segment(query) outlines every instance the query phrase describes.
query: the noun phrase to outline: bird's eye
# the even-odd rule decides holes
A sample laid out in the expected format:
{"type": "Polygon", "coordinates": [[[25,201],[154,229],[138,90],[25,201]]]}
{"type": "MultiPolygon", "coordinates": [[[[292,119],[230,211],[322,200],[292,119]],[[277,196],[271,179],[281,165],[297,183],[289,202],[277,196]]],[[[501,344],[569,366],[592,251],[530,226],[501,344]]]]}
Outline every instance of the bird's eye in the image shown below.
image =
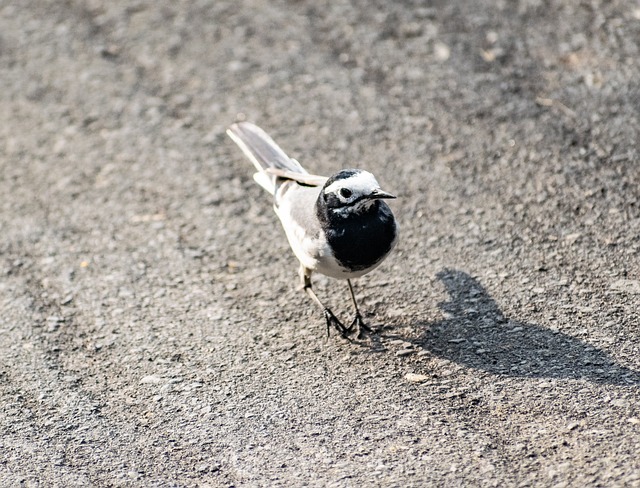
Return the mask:
{"type": "Polygon", "coordinates": [[[347,188],[343,188],[340,190],[340,194],[344,199],[348,198],[352,195],[352,191],[347,188]]]}

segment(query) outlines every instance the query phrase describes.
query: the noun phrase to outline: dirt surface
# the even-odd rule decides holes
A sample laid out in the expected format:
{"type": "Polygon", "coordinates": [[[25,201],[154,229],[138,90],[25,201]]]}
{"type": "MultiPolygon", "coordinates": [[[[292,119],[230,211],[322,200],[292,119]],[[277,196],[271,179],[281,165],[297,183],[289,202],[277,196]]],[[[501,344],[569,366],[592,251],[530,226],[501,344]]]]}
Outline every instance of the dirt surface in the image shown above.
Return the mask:
{"type": "MultiPolygon", "coordinates": [[[[491,1],[373,2],[161,1],[0,1],[0,132],[0,486],[640,486],[640,189],[640,47],[640,5],[630,1],[491,1]],[[297,267],[265,193],[251,180],[252,167],[223,132],[238,116],[256,122],[313,172],[324,174],[355,165],[373,172],[386,189],[401,196],[392,204],[402,230],[397,250],[379,269],[355,283],[363,308],[381,333],[350,343],[334,335],[327,340],[321,314],[297,287],[297,267]]],[[[351,313],[346,283],[316,277],[316,291],[346,320],[351,313]]]]}

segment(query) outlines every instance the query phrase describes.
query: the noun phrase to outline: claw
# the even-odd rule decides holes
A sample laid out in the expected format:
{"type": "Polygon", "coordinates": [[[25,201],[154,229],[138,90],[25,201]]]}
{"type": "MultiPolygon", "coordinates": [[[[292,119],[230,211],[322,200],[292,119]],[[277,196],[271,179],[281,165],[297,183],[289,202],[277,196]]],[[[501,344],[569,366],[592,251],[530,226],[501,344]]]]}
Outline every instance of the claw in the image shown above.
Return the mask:
{"type": "Polygon", "coordinates": [[[327,337],[331,336],[330,335],[330,329],[333,325],[339,333],[345,338],[348,338],[347,335],[348,330],[333,313],[330,309],[324,308],[323,312],[326,320],[327,326],[327,337]]]}
{"type": "Polygon", "coordinates": [[[362,338],[364,330],[369,333],[374,333],[373,329],[366,324],[363,319],[360,313],[357,311],[354,319],[348,328],[344,329],[349,333],[357,327],[358,331],[358,338],[362,338]]]}

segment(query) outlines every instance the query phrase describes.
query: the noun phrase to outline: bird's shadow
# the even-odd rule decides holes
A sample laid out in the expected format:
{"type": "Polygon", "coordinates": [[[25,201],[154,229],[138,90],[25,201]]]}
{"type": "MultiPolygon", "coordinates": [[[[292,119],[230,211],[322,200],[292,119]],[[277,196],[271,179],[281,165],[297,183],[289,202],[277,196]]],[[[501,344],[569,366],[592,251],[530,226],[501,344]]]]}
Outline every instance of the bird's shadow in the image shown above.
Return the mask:
{"type": "Polygon", "coordinates": [[[596,383],[619,385],[640,385],[640,372],[617,364],[605,351],[562,332],[531,323],[523,322],[506,317],[497,304],[478,280],[460,270],[443,270],[436,276],[445,286],[450,298],[439,304],[445,318],[434,322],[423,322],[416,324],[425,331],[414,344],[434,355],[462,365],[498,375],[512,377],[562,379],[581,379],[596,383]]]}

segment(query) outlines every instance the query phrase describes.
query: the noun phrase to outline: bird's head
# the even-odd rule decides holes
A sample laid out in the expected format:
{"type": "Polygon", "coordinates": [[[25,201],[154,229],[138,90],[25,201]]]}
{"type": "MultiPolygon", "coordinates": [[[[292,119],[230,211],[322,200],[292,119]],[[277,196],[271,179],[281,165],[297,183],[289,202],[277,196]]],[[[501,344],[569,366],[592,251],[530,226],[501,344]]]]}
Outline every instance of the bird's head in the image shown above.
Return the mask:
{"type": "Polygon", "coordinates": [[[366,171],[357,169],[346,169],[340,171],[329,178],[322,189],[320,197],[324,202],[328,210],[336,214],[341,214],[360,213],[366,211],[380,199],[389,199],[396,198],[395,196],[382,190],[374,176],[370,173],[366,171]]]}

